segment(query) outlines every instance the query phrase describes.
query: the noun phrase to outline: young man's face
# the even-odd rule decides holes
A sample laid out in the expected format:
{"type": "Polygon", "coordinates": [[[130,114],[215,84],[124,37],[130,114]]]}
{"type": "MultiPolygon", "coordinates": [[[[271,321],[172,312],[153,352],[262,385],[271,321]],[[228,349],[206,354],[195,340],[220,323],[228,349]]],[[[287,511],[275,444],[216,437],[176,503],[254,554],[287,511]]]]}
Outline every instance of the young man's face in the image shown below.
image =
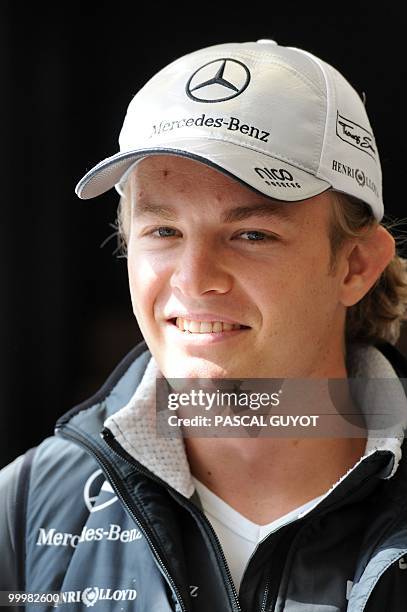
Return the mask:
{"type": "Polygon", "coordinates": [[[328,230],[331,201],[328,193],[295,203],[278,203],[247,188],[238,182],[199,162],[175,156],[154,156],[141,160],[130,177],[132,209],[128,254],[129,280],[133,309],[143,335],[161,371],[166,377],[247,378],[329,376],[342,375],[342,349],[345,309],[340,302],[340,273],[330,273],[330,249],[328,230]],[[179,329],[174,322],[176,317],[196,322],[194,331],[201,322],[216,321],[240,324],[242,328],[216,332],[192,333],[179,329]]]}

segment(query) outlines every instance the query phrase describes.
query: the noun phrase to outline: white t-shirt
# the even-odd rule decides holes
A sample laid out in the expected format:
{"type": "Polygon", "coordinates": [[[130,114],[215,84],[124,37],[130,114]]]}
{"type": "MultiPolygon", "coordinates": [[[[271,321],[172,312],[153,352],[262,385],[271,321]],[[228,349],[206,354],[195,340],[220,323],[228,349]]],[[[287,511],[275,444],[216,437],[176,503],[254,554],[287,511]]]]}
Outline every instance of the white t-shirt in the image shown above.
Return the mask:
{"type": "Polygon", "coordinates": [[[242,577],[250,557],[260,541],[264,539],[267,535],[285,523],[301,514],[309,507],[321,499],[322,495],[309,501],[279,518],[266,525],[257,525],[242,515],[210,490],[202,483],[193,477],[193,481],[200,498],[204,512],[214,529],[222,546],[237,592],[239,589],[242,577]]]}

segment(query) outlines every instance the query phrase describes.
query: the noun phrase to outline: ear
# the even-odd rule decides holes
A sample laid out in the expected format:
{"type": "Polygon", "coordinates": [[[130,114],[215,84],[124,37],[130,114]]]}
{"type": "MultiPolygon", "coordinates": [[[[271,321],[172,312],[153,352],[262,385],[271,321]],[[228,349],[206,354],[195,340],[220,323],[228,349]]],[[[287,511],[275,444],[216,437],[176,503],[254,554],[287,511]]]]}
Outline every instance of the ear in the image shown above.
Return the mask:
{"type": "Polygon", "coordinates": [[[374,284],[395,254],[395,240],[387,230],[379,224],[374,230],[351,242],[348,248],[343,251],[345,268],[345,272],[340,291],[340,300],[343,305],[348,307],[353,305],[362,299],[374,284]]]}

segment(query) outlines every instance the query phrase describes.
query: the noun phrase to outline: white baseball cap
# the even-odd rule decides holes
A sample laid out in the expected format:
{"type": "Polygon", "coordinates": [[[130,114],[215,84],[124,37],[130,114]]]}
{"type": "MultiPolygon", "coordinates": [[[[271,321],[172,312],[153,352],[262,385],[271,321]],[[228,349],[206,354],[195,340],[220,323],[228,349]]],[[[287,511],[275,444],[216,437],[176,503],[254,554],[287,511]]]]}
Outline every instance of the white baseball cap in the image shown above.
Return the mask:
{"type": "Polygon", "coordinates": [[[134,97],[129,105],[119,138],[120,151],[96,164],[77,184],[76,193],[82,199],[94,198],[115,186],[119,193],[128,175],[139,160],[149,155],[166,154],[184,156],[205,163],[274,199],[292,202],[315,196],[330,188],[350,195],[369,205],[378,221],[383,217],[381,166],[375,140],[363,102],[357,92],[337,70],[319,58],[301,49],[280,46],[271,39],[254,42],[221,44],[198,50],[180,58],[159,71],[134,97]]]}

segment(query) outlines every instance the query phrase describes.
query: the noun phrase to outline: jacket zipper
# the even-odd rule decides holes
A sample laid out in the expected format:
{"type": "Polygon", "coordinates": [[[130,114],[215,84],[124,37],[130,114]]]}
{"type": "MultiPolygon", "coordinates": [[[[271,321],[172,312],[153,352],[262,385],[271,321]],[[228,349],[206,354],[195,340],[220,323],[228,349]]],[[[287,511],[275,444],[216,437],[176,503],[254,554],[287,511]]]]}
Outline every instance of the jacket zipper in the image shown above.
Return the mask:
{"type": "MultiPolygon", "coordinates": [[[[127,502],[128,496],[127,492],[121,485],[120,480],[111,469],[109,464],[98,450],[93,445],[89,443],[87,439],[73,430],[68,425],[64,425],[62,430],[59,426],[55,429],[55,433],[65,438],[76,442],[94,455],[99,463],[104,469],[109,478],[115,492],[119,497],[133,519],[138,524],[152,551],[160,567],[172,589],[176,597],[181,612],[189,612],[179,590],[166,566],[163,561],[156,547],[150,534],[135,510],[132,504],[127,502]]],[[[127,458],[122,458],[128,463],[127,458]]]]}
{"type": "Polygon", "coordinates": [[[263,600],[260,612],[266,612],[266,609],[269,591],[270,585],[270,577],[267,581],[266,586],[263,597],[263,600]]]}
{"type": "Polygon", "coordinates": [[[152,480],[165,487],[172,497],[178,501],[182,505],[190,510],[192,514],[197,515],[203,523],[214,546],[215,553],[227,577],[228,583],[233,596],[232,607],[234,612],[242,612],[233,580],[219,540],[212,526],[202,511],[194,504],[189,502],[175,490],[169,487],[161,480],[154,475],[141,464],[134,459],[130,461],[121,453],[119,444],[115,439],[112,433],[109,429],[105,428],[101,431],[101,435],[111,450],[127,463],[152,480]]]}
{"type": "Polygon", "coordinates": [[[206,528],[209,536],[214,546],[215,553],[218,558],[227,577],[228,585],[232,592],[233,598],[232,605],[234,612],[242,612],[238,598],[238,595],[229,568],[219,540],[211,524],[208,520],[205,515],[198,507],[193,504],[186,502],[185,498],[181,498],[177,492],[168,489],[171,495],[183,505],[189,508],[192,514],[196,514],[202,522],[206,528]]]}

